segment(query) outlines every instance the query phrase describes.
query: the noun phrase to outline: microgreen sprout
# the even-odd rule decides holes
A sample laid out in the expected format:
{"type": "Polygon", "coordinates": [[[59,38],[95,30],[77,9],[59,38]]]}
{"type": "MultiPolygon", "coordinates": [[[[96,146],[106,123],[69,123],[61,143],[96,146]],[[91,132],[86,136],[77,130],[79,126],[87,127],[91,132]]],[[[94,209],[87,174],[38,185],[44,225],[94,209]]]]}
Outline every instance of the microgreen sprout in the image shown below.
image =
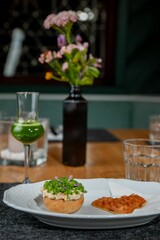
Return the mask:
{"type": "Polygon", "coordinates": [[[66,177],[56,177],[52,180],[46,181],[43,186],[47,191],[48,192],[54,194],[54,195],[60,193],[67,195],[78,194],[86,193],[86,190],[85,190],[83,185],[74,179],[73,180],[73,176],[69,176],[68,178],[66,177]]]}

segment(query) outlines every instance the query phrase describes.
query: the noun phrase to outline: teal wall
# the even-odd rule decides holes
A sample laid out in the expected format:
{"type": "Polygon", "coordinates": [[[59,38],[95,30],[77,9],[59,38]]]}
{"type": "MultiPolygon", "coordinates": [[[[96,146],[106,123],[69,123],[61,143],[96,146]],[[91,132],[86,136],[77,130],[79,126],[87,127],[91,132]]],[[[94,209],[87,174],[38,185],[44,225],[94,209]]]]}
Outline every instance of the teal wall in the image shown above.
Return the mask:
{"type": "Polygon", "coordinates": [[[88,106],[88,126],[94,128],[127,128],[131,127],[131,123],[130,119],[131,115],[131,106],[129,102],[124,102],[112,101],[105,101],[101,100],[103,101],[89,101],[88,106]]]}
{"type": "MultiPolygon", "coordinates": [[[[148,127],[149,116],[152,114],[160,114],[160,97],[153,97],[133,95],[132,96],[128,95],[107,95],[85,95],[85,97],[88,101],[88,127],[91,128],[138,128],[147,129],[148,127]]],[[[44,117],[49,118],[51,125],[57,125],[62,124],[62,117],[63,101],[67,95],[63,94],[50,94],[48,95],[44,94],[40,94],[39,111],[39,117],[44,117]]],[[[0,116],[16,116],[16,102],[14,94],[0,94],[0,116]]]]}

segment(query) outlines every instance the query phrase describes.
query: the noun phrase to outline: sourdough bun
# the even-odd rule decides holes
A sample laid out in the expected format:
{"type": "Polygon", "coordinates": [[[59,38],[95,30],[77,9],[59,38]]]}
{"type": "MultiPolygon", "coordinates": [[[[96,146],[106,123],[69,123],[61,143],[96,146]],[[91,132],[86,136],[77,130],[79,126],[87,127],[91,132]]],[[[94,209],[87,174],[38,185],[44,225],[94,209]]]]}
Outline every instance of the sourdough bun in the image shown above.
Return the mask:
{"type": "Polygon", "coordinates": [[[51,211],[59,213],[73,213],[77,211],[82,207],[84,200],[84,193],[86,193],[87,192],[82,184],[76,180],[71,176],[67,177],[55,177],[54,179],[44,182],[43,186],[41,190],[43,196],[43,200],[46,207],[48,209],[51,211]]]}
{"type": "Polygon", "coordinates": [[[84,200],[84,196],[81,197],[81,198],[74,200],[68,200],[58,199],[58,200],[47,198],[49,197],[45,197],[43,198],[45,206],[51,211],[59,213],[73,213],[77,211],[82,207],[84,200]]]}

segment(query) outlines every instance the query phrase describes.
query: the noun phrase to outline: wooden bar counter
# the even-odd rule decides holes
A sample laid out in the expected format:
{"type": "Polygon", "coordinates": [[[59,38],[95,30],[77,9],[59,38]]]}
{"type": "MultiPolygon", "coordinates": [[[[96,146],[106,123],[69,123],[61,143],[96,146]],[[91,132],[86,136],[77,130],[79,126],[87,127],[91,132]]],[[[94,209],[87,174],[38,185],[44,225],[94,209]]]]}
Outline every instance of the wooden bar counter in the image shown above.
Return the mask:
{"type": "MultiPolygon", "coordinates": [[[[122,129],[120,130],[108,130],[120,140],[116,142],[88,142],[87,145],[86,163],[84,166],[76,167],[72,167],[63,165],[61,161],[62,151],[62,143],[58,142],[49,143],[48,151],[48,155],[47,162],[39,166],[31,167],[29,169],[29,176],[32,182],[35,182],[53,178],[56,176],[67,176],[72,175],[76,178],[125,178],[124,172],[123,153],[123,140],[130,138],[148,138],[148,131],[139,129],[137,130],[122,129]]],[[[24,175],[24,168],[20,166],[0,166],[0,182],[7,183],[22,182],[24,175]]]]}

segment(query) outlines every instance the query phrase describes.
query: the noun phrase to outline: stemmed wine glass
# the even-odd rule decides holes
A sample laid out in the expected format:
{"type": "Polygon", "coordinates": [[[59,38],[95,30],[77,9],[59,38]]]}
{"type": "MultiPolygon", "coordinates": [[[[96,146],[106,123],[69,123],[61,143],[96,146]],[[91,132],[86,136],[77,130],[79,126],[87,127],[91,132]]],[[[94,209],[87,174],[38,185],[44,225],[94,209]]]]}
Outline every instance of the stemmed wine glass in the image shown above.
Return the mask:
{"type": "Polygon", "coordinates": [[[24,147],[24,159],[25,177],[23,183],[30,183],[30,181],[28,171],[31,154],[31,144],[43,135],[44,131],[43,127],[41,123],[38,119],[38,111],[39,93],[37,92],[18,92],[16,93],[17,105],[17,116],[16,120],[11,127],[11,133],[15,139],[16,139],[22,143],[23,143],[24,147]]]}

